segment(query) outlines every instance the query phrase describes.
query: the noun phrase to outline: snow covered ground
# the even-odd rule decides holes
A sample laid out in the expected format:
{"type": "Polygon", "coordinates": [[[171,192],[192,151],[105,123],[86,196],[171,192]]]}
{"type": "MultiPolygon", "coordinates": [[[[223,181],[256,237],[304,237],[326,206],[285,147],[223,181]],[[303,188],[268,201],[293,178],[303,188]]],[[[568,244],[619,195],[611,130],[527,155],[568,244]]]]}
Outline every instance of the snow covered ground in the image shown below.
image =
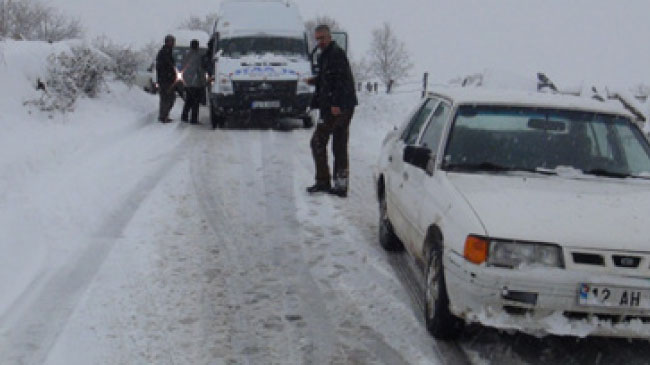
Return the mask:
{"type": "Polygon", "coordinates": [[[378,145],[383,135],[418,98],[366,96],[352,130],[352,186],[350,199],[307,195],[303,188],[312,182],[313,169],[309,148],[310,131],[211,131],[206,127],[155,123],[156,97],[116,84],[97,100],[82,99],[74,113],[51,115],[27,108],[21,102],[36,97],[35,79],[44,72],[45,62],[24,63],[28,59],[41,59],[58,46],[11,42],[4,47],[3,77],[11,75],[11,84],[18,92],[3,101],[1,180],[2,197],[0,259],[0,363],[212,363],[245,362],[304,363],[345,362],[436,363],[436,351],[376,242],[376,210],[370,176],[378,145]]]}
{"type": "MultiPolygon", "coordinates": [[[[25,42],[0,43],[0,79],[3,85],[0,101],[0,251],[0,364],[89,364],[354,363],[411,364],[464,363],[645,363],[650,355],[647,343],[603,339],[569,340],[554,337],[539,339],[472,326],[457,343],[435,342],[425,331],[422,318],[422,291],[405,255],[384,253],[377,244],[377,210],[371,176],[382,137],[408,113],[420,95],[416,92],[397,93],[391,96],[363,94],[350,131],[351,187],[349,199],[307,195],[303,188],[312,183],[313,168],[309,148],[310,131],[298,128],[288,132],[268,130],[208,130],[207,111],[202,109],[202,126],[156,123],[157,98],[114,82],[97,100],[81,99],[74,113],[49,115],[23,106],[23,102],[37,97],[36,80],[44,74],[47,54],[65,49],[66,45],[25,42]]],[[[435,79],[448,80],[463,72],[483,71],[499,55],[494,51],[485,59],[451,68],[453,51],[432,64],[446,71],[435,79]]],[[[104,3],[105,9],[82,4],[105,14],[117,14],[126,6],[116,1],[104,3]]],[[[305,1],[309,15],[330,13],[305,1]]],[[[203,1],[191,0],[187,7],[205,6],[203,1]]],[[[170,23],[152,24],[152,29],[161,31],[170,23]]],[[[338,0],[332,8],[335,15],[343,11],[338,0]]],[[[458,5],[444,4],[443,11],[452,12],[458,5]]],[[[179,102],[171,115],[178,121],[180,108],[179,102]]],[[[502,64],[526,63],[523,57],[502,64]]],[[[149,4],[130,2],[141,10],[149,4]]],[[[562,69],[567,73],[578,70],[577,66],[562,69]]]]}

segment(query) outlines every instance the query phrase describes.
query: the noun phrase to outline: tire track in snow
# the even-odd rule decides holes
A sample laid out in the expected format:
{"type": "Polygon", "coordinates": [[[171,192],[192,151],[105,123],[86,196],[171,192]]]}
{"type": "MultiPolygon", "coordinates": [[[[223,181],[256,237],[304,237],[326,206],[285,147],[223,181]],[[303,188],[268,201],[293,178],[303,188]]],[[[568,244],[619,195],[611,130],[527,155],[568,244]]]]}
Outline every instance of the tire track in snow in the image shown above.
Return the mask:
{"type": "Polygon", "coordinates": [[[12,305],[0,322],[0,363],[15,363],[22,364],[43,363],[81,297],[93,279],[124,229],[133,217],[140,205],[158,183],[181,159],[180,154],[184,147],[182,142],[159,163],[159,167],[151,174],[139,181],[98,230],[95,239],[91,240],[86,248],[70,261],[72,263],[49,275],[40,277],[30,285],[24,293],[12,305]]]}
{"type": "MultiPolygon", "coordinates": [[[[284,301],[284,318],[302,318],[305,328],[304,332],[296,327],[298,344],[304,338],[302,358],[299,353],[294,359],[301,363],[324,364],[329,362],[334,352],[334,345],[336,338],[325,304],[325,299],[309,270],[302,252],[303,247],[301,227],[296,215],[296,205],[294,193],[294,174],[296,162],[294,160],[297,146],[293,137],[285,133],[266,133],[263,137],[263,182],[267,198],[266,205],[266,217],[273,230],[270,239],[273,263],[282,272],[285,296],[284,301]]],[[[288,346],[296,345],[290,342],[288,346]]]]}
{"type": "MultiPolygon", "coordinates": [[[[242,226],[235,215],[239,213],[235,204],[230,204],[229,198],[238,199],[238,183],[225,174],[233,170],[232,166],[238,164],[237,160],[227,155],[231,150],[238,150],[228,133],[219,132],[203,136],[205,143],[197,143],[193,153],[191,168],[191,178],[199,200],[201,208],[212,231],[218,238],[217,245],[226,256],[222,261],[227,267],[223,268],[222,272],[230,274],[225,278],[227,285],[225,289],[229,303],[229,308],[221,308],[233,319],[230,323],[230,344],[233,348],[235,359],[229,359],[238,363],[253,364],[261,362],[260,353],[261,345],[257,337],[249,332],[254,326],[244,312],[243,306],[246,301],[246,292],[252,290],[251,283],[245,278],[245,252],[241,252],[240,244],[245,244],[246,240],[242,231],[242,226]]],[[[198,133],[210,133],[205,130],[198,133]]]]}
{"type": "MultiPolygon", "coordinates": [[[[363,143],[357,143],[356,139],[363,140],[363,136],[358,136],[351,133],[349,149],[350,159],[350,187],[347,199],[340,200],[334,199],[333,207],[344,217],[346,222],[354,222],[356,230],[364,242],[370,243],[372,250],[385,257],[411,300],[413,313],[424,328],[424,289],[423,285],[424,280],[419,269],[407,255],[388,253],[381,249],[377,235],[378,229],[377,225],[378,219],[377,204],[372,173],[375,161],[363,143]]],[[[461,347],[458,342],[437,341],[432,338],[432,348],[445,364],[470,364],[471,362],[461,347]]],[[[313,163],[310,158],[302,160],[302,167],[309,171],[313,170],[313,163]]],[[[391,345],[379,340],[373,347],[387,349],[391,345]]],[[[308,143],[302,148],[304,154],[310,153],[308,143]]],[[[378,339],[382,336],[374,336],[378,339]]],[[[390,358],[388,355],[382,358],[390,358]]]]}

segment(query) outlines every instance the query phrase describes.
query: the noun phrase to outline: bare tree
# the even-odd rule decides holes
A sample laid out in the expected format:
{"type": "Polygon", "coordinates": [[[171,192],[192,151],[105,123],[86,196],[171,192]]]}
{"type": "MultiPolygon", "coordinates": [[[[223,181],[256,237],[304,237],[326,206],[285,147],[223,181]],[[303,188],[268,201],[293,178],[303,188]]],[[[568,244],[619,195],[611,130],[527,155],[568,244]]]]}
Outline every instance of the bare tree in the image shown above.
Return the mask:
{"type": "Polygon", "coordinates": [[[355,82],[363,82],[368,81],[372,78],[373,74],[372,69],[369,62],[364,56],[359,59],[351,59],[351,67],[353,74],[355,82]]]}
{"type": "Polygon", "coordinates": [[[308,37],[308,44],[310,51],[315,45],[315,40],[313,39],[313,35],[316,27],[319,25],[328,25],[331,31],[345,31],[334,18],[325,15],[323,16],[317,16],[316,18],[310,19],[305,22],[305,29],[307,33],[308,37]]]}
{"type": "Polygon", "coordinates": [[[192,16],[188,19],[183,22],[178,28],[180,29],[195,30],[200,30],[205,31],[210,36],[213,32],[214,26],[219,17],[217,13],[212,13],[207,15],[202,19],[197,16],[192,16]]]}
{"type": "Polygon", "coordinates": [[[406,78],[413,66],[408,53],[403,42],[397,39],[389,23],[385,22],[381,28],[373,30],[372,35],[372,40],[369,52],[370,64],[373,74],[377,77],[387,86],[387,90],[390,90],[390,85],[398,84],[400,80],[406,78]]]}
{"type": "Polygon", "coordinates": [[[81,36],[83,32],[80,21],[63,15],[55,11],[53,8],[46,6],[38,0],[0,0],[0,38],[9,38],[31,40],[58,41],[71,38],[77,38],[81,36]]]}

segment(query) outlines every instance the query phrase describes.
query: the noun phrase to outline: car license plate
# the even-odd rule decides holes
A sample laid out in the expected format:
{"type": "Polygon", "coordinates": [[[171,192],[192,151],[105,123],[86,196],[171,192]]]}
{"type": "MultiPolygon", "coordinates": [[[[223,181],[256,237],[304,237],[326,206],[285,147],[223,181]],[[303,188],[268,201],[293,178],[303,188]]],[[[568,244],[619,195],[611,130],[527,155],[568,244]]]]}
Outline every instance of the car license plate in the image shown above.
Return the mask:
{"type": "Polygon", "coordinates": [[[608,307],[627,308],[650,309],[650,289],[627,288],[614,286],[588,284],[582,283],[578,290],[578,304],[585,306],[608,307]]]}
{"type": "Polygon", "coordinates": [[[280,101],[275,100],[277,101],[253,101],[252,104],[252,108],[257,109],[265,109],[280,108],[280,101]]]}

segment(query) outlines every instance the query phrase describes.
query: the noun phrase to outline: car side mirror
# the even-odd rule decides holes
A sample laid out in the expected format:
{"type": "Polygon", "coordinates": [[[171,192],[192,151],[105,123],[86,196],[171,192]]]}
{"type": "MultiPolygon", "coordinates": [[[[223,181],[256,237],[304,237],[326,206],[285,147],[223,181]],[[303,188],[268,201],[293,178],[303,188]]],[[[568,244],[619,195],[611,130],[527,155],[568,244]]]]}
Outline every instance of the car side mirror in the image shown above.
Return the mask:
{"type": "Polygon", "coordinates": [[[432,152],[429,148],[420,146],[407,145],[404,150],[403,159],[405,163],[408,163],[424,170],[428,171],[428,167],[429,163],[432,158],[432,152]]]}

